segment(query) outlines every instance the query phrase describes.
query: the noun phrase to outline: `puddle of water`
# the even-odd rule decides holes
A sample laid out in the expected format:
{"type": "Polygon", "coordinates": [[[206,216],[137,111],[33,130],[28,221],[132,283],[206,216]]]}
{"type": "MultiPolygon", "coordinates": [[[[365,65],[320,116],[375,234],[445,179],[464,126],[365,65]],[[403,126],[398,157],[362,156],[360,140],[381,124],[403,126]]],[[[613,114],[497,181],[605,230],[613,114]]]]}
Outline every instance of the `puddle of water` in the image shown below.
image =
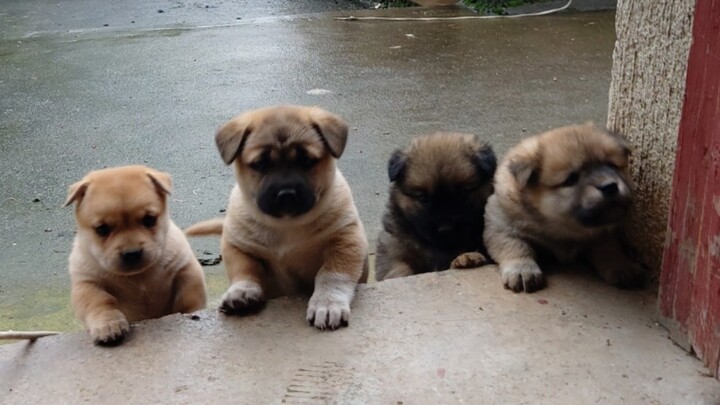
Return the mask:
{"type": "MultiPolygon", "coordinates": [[[[55,289],[49,288],[38,290],[31,294],[26,294],[11,303],[0,302],[0,330],[34,331],[43,330],[66,332],[74,332],[83,330],[82,323],[75,319],[70,303],[70,290],[63,286],[55,289]]],[[[208,301],[207,308],[215,308],[219,306],[221,297],[228,286],[226,275],[222,266],[205,267],[208,301]]],[[[15,342],[13,341],[0,341],[0,345],[15,342]]]]}

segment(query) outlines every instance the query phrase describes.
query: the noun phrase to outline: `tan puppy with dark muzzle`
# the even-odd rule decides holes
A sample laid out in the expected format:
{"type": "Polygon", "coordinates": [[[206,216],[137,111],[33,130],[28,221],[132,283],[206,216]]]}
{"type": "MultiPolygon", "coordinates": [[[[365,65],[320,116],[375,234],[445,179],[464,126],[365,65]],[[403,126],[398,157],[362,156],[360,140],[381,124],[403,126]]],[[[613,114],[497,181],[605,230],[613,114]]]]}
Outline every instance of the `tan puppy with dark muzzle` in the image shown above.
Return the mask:
{"type": "Polygon", "coordinates": [[[221,311],[236,314],[258,309],[268,299],[279,296],[313,291],[307,309],[307,320],[319,329],[335,329],[347,323],[356,285],[363,275],[366,264],[367,242],[348,184],[336,166],[336,160],[344,151],[349,128],[342,119],[322,109],[296,106],[277,106],[246,112],[223,125],[214,137],[225,164],[233,163],[237,184],[232,190],[225,219],[212,220],[194,225],[185,231],[189,235],[222,234],[221,251],[231,286],[222,298],[221,311]]]}
{"type": "Polygon", "coordinates": [[[142,166],[126,166],[93,171],[70,187],[66,206],[76,202],[77,231],[69,261],[69,269],[72,286],[71,299],[76,316],[82,320],[96,344],[109,345],[120,343],[130,329],[129,322],[158,317],[177,312],[188,313],[205,308],[206,298],[203,272],[184,234],[169,218],[167,200],[171,187],[170,175],[142,166]]]}
{"type": "Polygon", "coordinates": [[[544,253],[562,262],[586,259],[604,280],[620,287],[639,287],[644,281],[644,270],[625,255],[620,239],[619,228],[632,200],[632,191],[627,170],[629,149],[625,141],[619,136],[597,128],[590,124],[559,128],[525,139],[507,153],[495,176],[495,191],[486,206],[484,240],[489,254],[499,265],[504,286],[510,290],[531,292],[544,287],[545,281],[537,261],[540,254],[544,253]]]}

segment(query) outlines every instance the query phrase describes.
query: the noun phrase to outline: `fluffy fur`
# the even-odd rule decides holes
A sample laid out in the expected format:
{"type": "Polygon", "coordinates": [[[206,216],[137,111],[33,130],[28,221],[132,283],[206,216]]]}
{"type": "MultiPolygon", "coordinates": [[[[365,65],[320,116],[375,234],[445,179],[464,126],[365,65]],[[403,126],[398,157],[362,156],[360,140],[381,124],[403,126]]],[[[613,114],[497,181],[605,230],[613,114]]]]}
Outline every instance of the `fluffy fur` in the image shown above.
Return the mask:
{"type": "Polygon", "coordinates": [[[347,125],[342,119],[322,109],[296,106],[277,106],[246,112],[226,123],[216,132],[216,143],[225,164],[233,164],[237,182],[231,193],[224,221],[212,220],[194,225],[185,231],[189,236],[222,232],[221,249],[230,285],[222,299],[221,310],[227,313],[240,314],[258,309],[268,298],[297,293],[312,292],[307,313],[307,320],[319,329],[335,329],[348,322],[355,286],[366,270],[367,242],[348,184],[336,166],[336,159],[342,155],[348,134],[347,125]]]}
{"type": "Polygon", "coordinates": [[[69,259],[69,269],[72,285],[72,303],[76,316],[83,321],[95,343],[109,345],[120,343],[129,330],[129,322],[158,317],[177,312],[191,312],[204,308],[206,300],[204,278],[201,267],[183,233],[169,218],[167,200],[171,187],[170,175],[142,166],[128,166],[91,172],[80,181],[71,186],[65,206],[76,203],[77,232],[69,259]]]}
{"type": "Polygon", "coordinates": [[[383,219],[383,229],[378,237],[376,269],[376,276],[378,280],[447,269],[476,267],[486,263],[482,238],[484,209],[487,199],[492,192],[492,180],[496,165],[496,159],[491,147],[474,135],[453,133],[437,133],[432,135],[415,138],[407,149],[394,152],[388,163],[388,174],[391,182],[389,199],[383,219]]]}
{"type": "Polygon", "coordinates": [[[560,128],[525,139],[507,153],[495,176],[495,191],[488,201],[484,237],[489,254],[499,264],[504,286],[510,290],[531,292],[544,287],[545,281],[537,260],[542,253],[562,262],[587,260],[605,280],[621,287],[634,287],[643,284],[644,270],[627,257],[620,242],[619,228],[632,200],[632,190],[627,170],[629,149],[625,141],[619,136],[595,127],[591,123],[560,128]]]}

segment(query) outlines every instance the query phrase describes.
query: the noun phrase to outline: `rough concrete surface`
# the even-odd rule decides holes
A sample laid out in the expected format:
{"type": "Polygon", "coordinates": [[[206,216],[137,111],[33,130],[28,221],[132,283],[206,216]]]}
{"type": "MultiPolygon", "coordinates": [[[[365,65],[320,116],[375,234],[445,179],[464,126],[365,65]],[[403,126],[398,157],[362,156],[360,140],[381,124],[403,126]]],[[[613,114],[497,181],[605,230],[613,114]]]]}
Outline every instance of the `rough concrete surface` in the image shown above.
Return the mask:
{"type": "Polygon", "coordinates": [[[679,126],[684,99],[688,54],[692,40],[692,24],[695,0],[664,2],[649,0],[631,1],[619,0],[616,22],[617,40],[614,51],[607,127],[625,135],[634,150],[631,156],[630,170],[635,184],[636,198],[628,228],[629,234],[634,241],[644,261],[657,275],[661,267],[663,251],[667,237],[667,228],[679,126]]]}
{"type": "Polygon", "coordinates": [[[494,265],[478,269],[442,272],[394,280],[359,287],[349,327],[333,332],[315,330],[304,321],[306,298],[284,298],[271,301],[262,313],[245,318],[227,317],[209,309],[197,314],[198,319],[177,315],[138,324],[125,344],[115,348],[93,347],[83,332],[0,347],[0,401],[9,404],[101,403],[215,403],[219,404],[296,403],[401,404],[440,403],[498,404],[717,404],[720,400],[720,384],[706,375],[701,363],[668,341],[666,332],[653,322],[654,297],[644,293],[621,291],[579,273],[551,274],[549,289],[533,294],[517,294],[503,290],[494,265]]]}
{"type": "MultiPolygon", "coordinates": [[[[528,19],[427,22],[345,22],[332,19],[351,11],[295,16],[292,1],[267,3],[267,7],[249,7],[255,17],[235,22],[230,2],[208,3],[219,8],[179,7],[188,23],[176,26],[166,20],[175,9],[159,15],[154,8],[175,2],[123,2],[124,13],[110,11],[120,3],[92,1],[35,2],[1,2],[0,18],[0,171],[3,175],[0,191],[0,329],[33,330],[78,330],[69,309],[69,284],[66,265],[74,229],[72,208],[61,208],[69,186],[91,169],[141,162],[173,174],[174,188],[170,203],[173,218],[181,227],[221,214],[233,183],[232,171],[221,162],[213,141],[214,131],[223,121],[244,110],[279,103],[315,104],[344,116],[352,127],[347,149],[339,164],[352,188],[370,240],[374,244],[387,194],[386,163],[393,149],[404,146],[413,135],[442,130],[474,132],[490,141],[500,155],[521,137],[556,126],[589,120],[605,122],[614,30],[612,13],[567,14],[528,19]],[[105,14],[124,20],[103,28],[105,14]],[[136,28],[140,15],[145,28],[136,28]]],[[[227,285],[222,266],[206,267],[211,300],[217,300],[227,285]]],[[[217,255],[219,242],[214,238],[197,238],[191,241],[200,257],[217,255]]],[[[424,9],[377,11],[352,10],[352,14],[425,16],[432,13],[424,9]]]]}

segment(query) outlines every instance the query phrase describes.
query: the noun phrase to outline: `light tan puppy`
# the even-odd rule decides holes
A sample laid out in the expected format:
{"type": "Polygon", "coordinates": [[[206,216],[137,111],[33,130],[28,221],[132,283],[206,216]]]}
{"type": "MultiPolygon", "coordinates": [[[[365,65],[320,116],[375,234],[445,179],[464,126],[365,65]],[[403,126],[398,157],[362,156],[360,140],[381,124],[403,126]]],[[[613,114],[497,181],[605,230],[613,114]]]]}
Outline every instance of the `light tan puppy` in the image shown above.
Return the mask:
{"type": "Polygon", "coordinates": [[[128,323],[178,312],[188,313],[204,308],[206,298],[203,272],[184,234],[169,218],[167,200],[171,187],[170,175],[142,166],[127,166],[90,172],[80,181],[72,185],[65,205],[76,203],[77,232],[69,259],[69,269],[72,285],[72,303],[76,316],[82,320],[96,344],[111,345],[120,343],[130,329],[128,323]]]}
{"type": "Polygon", "coordinates": [[[604,280],[621,287],[640,287],[644,280],[644,270],[625,255],[620,241],[619,228],[632,200],[632,191],[627,170],[629,150],[625,141],[619,136],[587,124],[559,128],[524,140],[507,153],[495,176],[495,191],[486,205],[484,240],[489,254],[499,265],[504,286],[510,290],[531,292],[544,287],[545,281],[537,260],[542,253],[562,262],[584,259],[588,261],[604,280]]]}
{"type": "Polygon", "coordinates": [[[336,166],[336,160],[343,153],[349,129],[342,119],[322,109],[296,106],[277,106],[247,112],[222,125],[215,137],[223,162],[234,165],[237,184],[232,190],[225,220],[213,220],[194,225],[186,231],[188,235],[222,234],[221,249],[230,285],[222,299],[221,310],[227,313],[239,314],[258,309],[267,299],[288,294],[312,292],[306,313],[308,322],[320,329],[335,329],[347,323],[356,285],[366,269],[367,241],[348,184],[336,166]]]}

